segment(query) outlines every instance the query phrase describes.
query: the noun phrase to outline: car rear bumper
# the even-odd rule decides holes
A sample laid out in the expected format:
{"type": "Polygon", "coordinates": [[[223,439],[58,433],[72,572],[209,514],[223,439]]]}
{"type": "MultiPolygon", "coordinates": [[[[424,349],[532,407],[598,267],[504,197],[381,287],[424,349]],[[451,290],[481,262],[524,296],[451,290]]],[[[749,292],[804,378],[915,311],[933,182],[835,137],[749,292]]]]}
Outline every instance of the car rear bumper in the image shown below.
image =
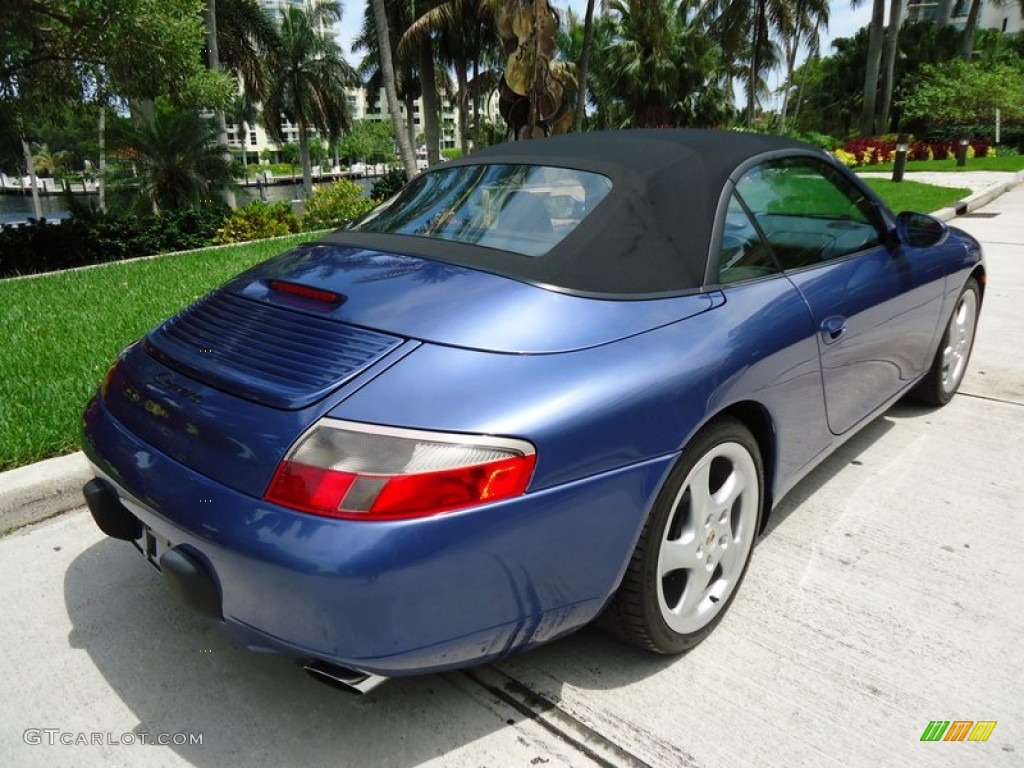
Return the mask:
{"type": "Polygon", "coordinates": [[[278,651],[296,657],[322,659],[368,673],[390,676],[440,670],[489,660],[539,644],[578,628],[596,615],[617,586],[651,504],[675,457],[666,456],[494,504],[416,520],[368,522],[325,518],[290,510],[233,490],[160,453],[126,430],[95,397],[84,415],[83,446],[95,469],[130,515],[106,532],[132,539],[157,566],[167,551],[178,552],[187,561],[166,577],[172,592],[194,608],[208,606],[207,615],[222,616],[226,629],[243,645],[278,651]],[[193,563],[210,576],[204,588],[204,576],[188,576],[193,563]]]}

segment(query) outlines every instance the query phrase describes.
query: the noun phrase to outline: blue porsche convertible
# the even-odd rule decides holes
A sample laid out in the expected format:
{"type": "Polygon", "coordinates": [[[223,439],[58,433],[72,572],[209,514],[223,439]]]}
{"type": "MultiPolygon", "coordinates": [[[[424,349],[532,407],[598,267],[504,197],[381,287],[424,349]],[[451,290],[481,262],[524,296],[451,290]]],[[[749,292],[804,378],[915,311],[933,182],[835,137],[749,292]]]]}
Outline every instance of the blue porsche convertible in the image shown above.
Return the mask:
{"type": "Polygon", "coordinates": [[[679,653],[698,643],[721,621],[747,569],[753,545],[776,503],[828,454],[905,394],[942,406],[960,386],[972,346],[986,279],[980,246],[973,238],[924,213],[894,214],[858,179],[826,153],[789,139],[728,132],[659,130],[577,134],[496,146],[429,170],[364,217],[329,236],[258,265],[193,304],[121,352],[84,414],[83,447],[96,472],[83,491],[98,526],[111,537],[133,542],[183,603],[222,624],[242,645],[290,654],[320,678],[365,691],[382,678],[482,663],[553,640],[596,619],[629,642],[654,652],[679,653]]]}

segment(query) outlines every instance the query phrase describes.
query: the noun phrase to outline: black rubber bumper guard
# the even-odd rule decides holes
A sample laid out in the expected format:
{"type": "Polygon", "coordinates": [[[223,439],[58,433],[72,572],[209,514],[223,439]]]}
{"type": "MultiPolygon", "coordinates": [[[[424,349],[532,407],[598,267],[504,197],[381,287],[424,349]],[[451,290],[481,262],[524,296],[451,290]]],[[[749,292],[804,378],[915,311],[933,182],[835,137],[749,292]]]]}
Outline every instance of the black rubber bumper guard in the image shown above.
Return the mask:
{"type": "MultiPolygon", "coordinates": [[[[223,617],[220,592],[216,580],[205,563],[182,547],[177,546],[166,549],[159,559],[159,567],[169,591],[182,603],[199,614],[222,621],[223,617]]],[[[87,505],[98,527],[109,537],[137,543],[147,532],[139,519],[121,503],[117,493],[111,485],[102,479],[96,478],[83,485],[83,493],[87,505]]]]}

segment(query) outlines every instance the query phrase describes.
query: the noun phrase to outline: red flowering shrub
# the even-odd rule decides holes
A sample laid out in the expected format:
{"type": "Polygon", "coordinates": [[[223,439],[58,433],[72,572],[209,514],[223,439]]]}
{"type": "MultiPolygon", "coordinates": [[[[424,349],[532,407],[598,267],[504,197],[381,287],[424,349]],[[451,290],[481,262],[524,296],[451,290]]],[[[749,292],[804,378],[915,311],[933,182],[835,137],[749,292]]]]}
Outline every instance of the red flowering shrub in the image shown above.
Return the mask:
{"type": "Polygon", "coordinates": [[[857,165],[875,165],[892,161],[895,148],[895,144],[892,140],[877,138],[861,138],[848,140],[841,149],[852,154],[857,159],[857,165]]]}
{"type": "Polygon", "coordinates": [[[931,142],[932,156],[934,160],[943,160],[952,157],[955,152],[955,149],[952,142],[942,140],[931,142]]]}
{"type": "Polygon", "coordinates": [[[908,147],[908,153],[907,157],[908,161],[926,161],[931,159],[931,150],[928,144],[921,141],[916,141],[908,147]]]}

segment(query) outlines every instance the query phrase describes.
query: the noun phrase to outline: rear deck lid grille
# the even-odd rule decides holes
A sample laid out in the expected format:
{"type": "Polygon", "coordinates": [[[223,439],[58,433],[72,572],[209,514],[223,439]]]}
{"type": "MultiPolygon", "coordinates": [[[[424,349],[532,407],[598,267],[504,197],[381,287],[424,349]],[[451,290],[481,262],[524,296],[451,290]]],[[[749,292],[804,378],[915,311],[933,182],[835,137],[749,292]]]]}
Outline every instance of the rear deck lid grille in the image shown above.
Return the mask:
{"type": "Polygon", "coordinates": [[[165,364],[201,382],[250,400],[278,408],[298,409],[315,402],[387,354],[403,342],[401,338],[344,324],[332,319],[218,291],[203,298],[150,333],[146,341],[146,350],[165,364]]]}

